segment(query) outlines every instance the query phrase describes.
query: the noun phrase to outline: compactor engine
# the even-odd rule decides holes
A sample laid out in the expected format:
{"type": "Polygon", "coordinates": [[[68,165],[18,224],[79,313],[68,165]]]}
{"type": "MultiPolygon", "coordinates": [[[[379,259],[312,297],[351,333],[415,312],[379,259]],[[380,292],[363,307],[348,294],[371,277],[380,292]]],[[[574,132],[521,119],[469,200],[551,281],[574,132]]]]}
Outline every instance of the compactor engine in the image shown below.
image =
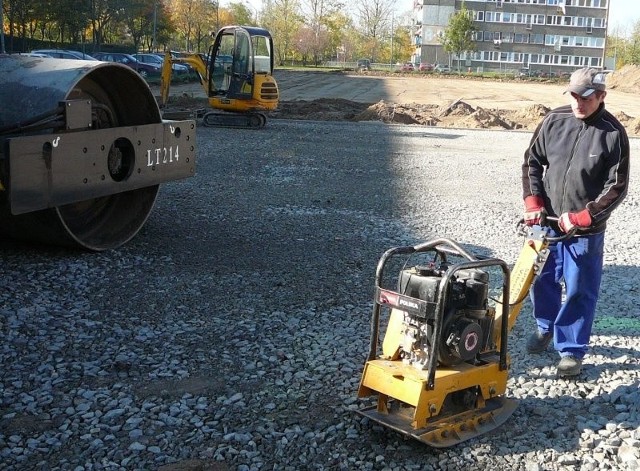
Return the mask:
{"type": "MultiPolygon", "coordinates": [[[[478,353],[487,349],[493,322],[493,311],[488,308],[488,273],[479,269],[458,271],[446,288],[443,324],[437,351],[438,364],[448,366],[473,361],[478,353]]],[[[427,369],[434,329],[435,308],[438,302],[439,286],[449,266],[445,264],[438,267],[431,265],[416,266],[401,271],[399,279],[399,292],[407,296],[425,301],[427,305],[426,316],[402,310],[403,324],[400,354],[404,362],[422,370],[427,369]]]]}

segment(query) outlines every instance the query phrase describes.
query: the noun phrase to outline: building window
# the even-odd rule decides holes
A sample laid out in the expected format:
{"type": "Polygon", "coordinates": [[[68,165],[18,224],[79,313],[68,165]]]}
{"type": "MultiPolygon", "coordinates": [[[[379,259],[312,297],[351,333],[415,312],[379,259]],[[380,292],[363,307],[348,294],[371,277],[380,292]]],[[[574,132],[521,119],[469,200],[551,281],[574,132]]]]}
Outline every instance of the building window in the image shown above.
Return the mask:
{"type": "Polygon", "coordinates": [[[533,44],[544,44],[544,35],[542,34],[531,34],[530,37],[530,42],[533,44]]]}

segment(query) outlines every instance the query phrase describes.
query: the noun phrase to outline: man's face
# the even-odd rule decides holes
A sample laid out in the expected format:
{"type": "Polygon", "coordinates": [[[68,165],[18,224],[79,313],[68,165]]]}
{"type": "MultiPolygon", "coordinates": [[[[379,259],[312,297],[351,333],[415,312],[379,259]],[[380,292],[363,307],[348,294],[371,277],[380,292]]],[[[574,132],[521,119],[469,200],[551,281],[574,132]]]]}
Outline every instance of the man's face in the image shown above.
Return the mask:
{"type": "Polygon", "coordinates": [[[580,119],[584,119],[593,114],[604,100],[606,93],[605,91],[597,91],[585,98],[575,93],[571,93],[571,107],[576,118],[580,119]]]}

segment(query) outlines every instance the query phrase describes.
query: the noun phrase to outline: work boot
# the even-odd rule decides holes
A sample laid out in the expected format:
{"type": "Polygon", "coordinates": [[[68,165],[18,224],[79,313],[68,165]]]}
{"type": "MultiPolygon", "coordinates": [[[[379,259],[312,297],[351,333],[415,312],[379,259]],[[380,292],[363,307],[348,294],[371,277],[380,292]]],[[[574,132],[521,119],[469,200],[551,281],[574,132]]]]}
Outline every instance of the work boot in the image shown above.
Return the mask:
{"type": "Polygon", "coordinates": [[[579,375],[581,371],[582,359],[576,357],[572,355],[562,356],[557,368],[557,377],[570,377],[579,375]]]}
{"type": "Polygon", "coordinates": [[[541,353],[545,351],[553,338],[553,333],[549,332],[543,334],[538,331],[536,331],[529,339],[526,346],[528,353],[541,353]]]}

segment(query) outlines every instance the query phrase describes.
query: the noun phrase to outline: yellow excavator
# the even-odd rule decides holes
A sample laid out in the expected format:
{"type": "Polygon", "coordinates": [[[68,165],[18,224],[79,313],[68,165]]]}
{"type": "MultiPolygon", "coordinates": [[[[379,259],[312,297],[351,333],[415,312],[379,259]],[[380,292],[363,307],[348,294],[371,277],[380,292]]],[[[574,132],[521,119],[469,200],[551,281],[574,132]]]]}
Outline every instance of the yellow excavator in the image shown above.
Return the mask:
{"type": "Polygon", "coordinates": [[[277,108],[279,97],[278,87],[273,75],[274,64],[273,41],[270,33],[262,28],[246,26],[226,26],[219,30],[208,55],[192,54],[173,55],[170,51],[165,54],[161,75],[161,105],[166,106],[168,100],[173,64],[180,63],[190,65],[197,72],[201,84],[206,93],[211,110],[202,115],[202,123],[206,126],[217,126],[251,128],[260,128],[266,124],[266,113],[277,108]]]}
{"type": "Polygon", "coordinates": [[[506,396],[509,362],[507,335],[513,326],[535,278],[547,261],[549,244],[569,236],[551,237],[548,227],[527,227],[521,223],[517,227],[526,240],[512,271],[501,259],[476,256],[450,239],[437,239],[414,246],[391,248],[384,253],[377,266],[369,354],[363,372],[358,392],[359,398],[376,397],[375,404],[361,409],[358,413],[385,426],[437,448],[449,447],[497,428],[507,420],[516,408],[517,401],[506,396]],[[385,273],[385,269],[404,258],[399,275],[394,278],[385,273]],[[380,345],[381,319],[388,319],[383,339],[380,345]],[[416,265],[411,267],[408,262],[417,258],[416,265]],[[396,289],[389,289],[395,280],[396,289]]]}

